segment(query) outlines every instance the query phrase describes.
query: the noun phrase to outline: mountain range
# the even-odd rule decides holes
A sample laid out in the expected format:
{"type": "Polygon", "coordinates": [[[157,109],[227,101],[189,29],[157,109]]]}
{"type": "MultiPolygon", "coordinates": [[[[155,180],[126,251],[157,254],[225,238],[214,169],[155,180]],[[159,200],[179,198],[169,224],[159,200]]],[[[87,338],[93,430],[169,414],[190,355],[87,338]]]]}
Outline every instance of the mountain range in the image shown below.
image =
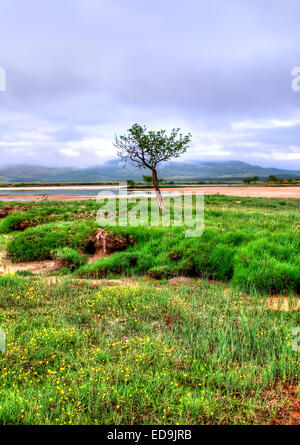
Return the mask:
{"type": "MultiPolygon", "coordinates": [[[[78,182],[91,183],[104,182],[133,179],[134,180],[141,180],[143,175],[151,175],[150,170],[144,170],[138,169],[133,166],[124,167],[118,159],[113,159],[102,164],[87,168],[80,168],[67,167],[59,168],[31,165],[22,165],[6,166],[0,167],[0,182],[18,183],[29,182],[78,182]]],[[[257,176],[261,179],[266,179],[270,174],[281,178],[300,178],[300,170],[297,171],[273,168],[265,168],[239,161],[222,161],[218,162],[206,161],[204,162],[196,160],[183,162],[178,161],[165,163],[158,168],[159,177],[171,181],[195,181],[214,180],[223,181],[243,178],[249,176],[257,176]]]]}

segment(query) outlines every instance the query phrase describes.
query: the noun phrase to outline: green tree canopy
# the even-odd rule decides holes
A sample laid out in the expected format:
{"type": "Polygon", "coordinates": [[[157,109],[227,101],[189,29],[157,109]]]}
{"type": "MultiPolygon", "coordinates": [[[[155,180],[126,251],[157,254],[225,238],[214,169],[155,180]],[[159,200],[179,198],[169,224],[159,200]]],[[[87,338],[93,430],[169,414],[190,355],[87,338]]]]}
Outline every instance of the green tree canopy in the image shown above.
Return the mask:
{"type": "Polygon", "coordinates": [[[152,172],[152,177],[154,188],[156,192],[160,210],[164,211],[163,203],[157,177],[157,165],[162,162],[165,162],[178,157],[186,151],[191,138],[191,134],[183,135],[178,127],[173,129],[168,136],[166,130],[155,131],[151,130],[148,131],[146,127],[138,124],[134,124],[125,135],[116,136],[114,145],[118,148],[117,155],[126,162],[130,161],[140,168],[149,168],[152,172]]]}

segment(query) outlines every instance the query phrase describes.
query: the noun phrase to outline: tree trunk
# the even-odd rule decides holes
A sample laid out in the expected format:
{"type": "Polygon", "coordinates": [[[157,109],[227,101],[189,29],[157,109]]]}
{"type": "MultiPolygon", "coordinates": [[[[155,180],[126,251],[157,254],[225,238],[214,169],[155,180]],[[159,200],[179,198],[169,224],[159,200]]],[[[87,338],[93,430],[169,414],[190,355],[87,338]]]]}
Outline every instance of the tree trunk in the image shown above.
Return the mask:
{"type": "Polygon", "coordinates": [[[160,190],[158,183],[157,174],[156,169],[153,169],[152,172],[153,181],[153,185],[155,190],[158,202],[158,205],[161,212],[164,212],[165,209],[164,208],[163,202],[160,190]]]}

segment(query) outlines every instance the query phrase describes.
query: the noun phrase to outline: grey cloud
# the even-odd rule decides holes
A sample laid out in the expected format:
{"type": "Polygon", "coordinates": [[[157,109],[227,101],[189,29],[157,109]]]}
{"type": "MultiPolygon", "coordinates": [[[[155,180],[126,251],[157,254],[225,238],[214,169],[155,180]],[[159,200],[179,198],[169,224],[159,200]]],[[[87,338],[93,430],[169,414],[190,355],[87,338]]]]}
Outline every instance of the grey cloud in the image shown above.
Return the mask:
{"type": "Polygon", "coordinates": [[[291,90],[291,68],[300,65],[299,47],[300,35],[298,20],[300,13],[299,0],[242,0],[205,0],[140,2],[136,0],[72,0],[44,2],[37,0],[3,0],[1,4],[0,31],[0,63],[7,71],[7,93],[0,93],[0,154],[5,163],[17,162],[25,121],[26,130],[43,134],[48,140],[41,145],[32,139],[30,148],[22,154],[25,162],[32,162],[32,157],[38,163],[76,165],[99,162],[101,150],[97,144],[103,140],[103,158],[114,155],[107,142],[117,132],[125,130],[135,121],[156,127],[183,126],[184,131],[191,131],[195,134],[189,157],[200,156],[202,151],[208,159],[206,147],[219,145],[227,158],[244,160],[245,152],[250,161],[277,166],[286,161],[291,168],[298,168],[297,161],[272,158],[273,150],[287,154],[299,141],[299,125],[281,128],[245,131],[233,129],[232,124],[237,121],[271,119],[291,121],[299,111],[300,95],[291,90]],[[15,141],[16,147],[3,145],[5,141],[15,141]],[[74,156],[74,147],[83,156],[74,156]],[[266,158],[254,158],[261,152],[266,158]],[[95,140],[95,154],[90,147],[95,140]],[[204,132],[210,132],[212,136],[205,138],[204,132]]]}

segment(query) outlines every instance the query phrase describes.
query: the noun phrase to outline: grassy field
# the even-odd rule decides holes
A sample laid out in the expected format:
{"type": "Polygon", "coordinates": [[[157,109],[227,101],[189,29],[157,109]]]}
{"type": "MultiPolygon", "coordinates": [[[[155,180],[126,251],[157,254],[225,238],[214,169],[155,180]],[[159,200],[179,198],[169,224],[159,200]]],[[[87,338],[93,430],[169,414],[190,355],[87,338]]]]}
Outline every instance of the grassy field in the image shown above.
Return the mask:
{"type": "Polygon", "coordinates": [[[96,228],[95,215],[98,205],[92,201],[76,203],[50,202],[31,203],[0,221],[0,248],[13,262],[50,259],[55,251],[71,265],[52,276],[24,276],[20,273],[0,275],[0,326],[5,329],[7,338],[6,351],[0,353],[0,424],[244,424],[299,423],[299,353],[292,348],[292,330],[299,325],[299,311],[292,309],[299,297],[299,200],[258,199],[208,196],[205,203],[205,229],[202,238],[185,239],[183,227],[161,227],[149,229],[139,227],[111,228],[116,234],[131,236],[135,244],[125,250],[83,266],[86,241],[96,228]],[[288,298],[291,311],[268,310],[264,303],[271,293],[280,299],[288,298]],[[168,278],[182,275],[194,277],[189,283],[173,286],[168,278]],[[21,220],[33,225],[22,232],[16,230],[21,220]]]}
{"type": "MultiPolygon", "coordinates": [[[[116,235],[131,236],[135,244],[122,252],[117,252],[106,258],[102,258],[91,264],[84,265],[72,273],[80,277],[99,278],[115,275],[144,275],[149,273],[152,277],[160,279],[180,275],[184,275],[226,281],[244,290],[274,293],[287,292],[300,293],[300,257],[299,218],[300,200],[286,199],[238,198],[216,196],[207,196],[205,203],[205,229],[202,237],[194,238],[185,238],[185,227],[110,227],[116,235]]],[[[26,211],[17,211],[3,219],[0,225],[0,233],[7,234],[7,251],[12,261],[17,262],[50,259],[54,250],[68,247],[84,255],[87,240],[97,227],[95,219],[96,211],[99,206],[95,201],[87,201],[83,203],[32,203],[26,211]],[[21,233],[13,230],[21,223],[27,224],[29,228],[21,233]]]]}
{"type": "Polygon", "coordinates": [[[0,422],[6,424],[66,424],[138,424],[165,423],[169,424],[288,423],[295,407],[290,406],[290,396],[285,390],[298,382],[299,356],[291,347],[293,329],[299,322],[296,312],[276,312],[264,309],[256,297],[246,301],[240,295],[221,285],[204,281],[178,288],[167,285],[156,285],[139,282],[130,286],[105,287],[93,290],[87,285],[79,288],[77,283],[64,280],[54,285],[19,277],[1,277],[0,282],[1,326],[6,329],[8,340],[7,349],[0,359],[1,368],[0,383],[0,422]]]}

